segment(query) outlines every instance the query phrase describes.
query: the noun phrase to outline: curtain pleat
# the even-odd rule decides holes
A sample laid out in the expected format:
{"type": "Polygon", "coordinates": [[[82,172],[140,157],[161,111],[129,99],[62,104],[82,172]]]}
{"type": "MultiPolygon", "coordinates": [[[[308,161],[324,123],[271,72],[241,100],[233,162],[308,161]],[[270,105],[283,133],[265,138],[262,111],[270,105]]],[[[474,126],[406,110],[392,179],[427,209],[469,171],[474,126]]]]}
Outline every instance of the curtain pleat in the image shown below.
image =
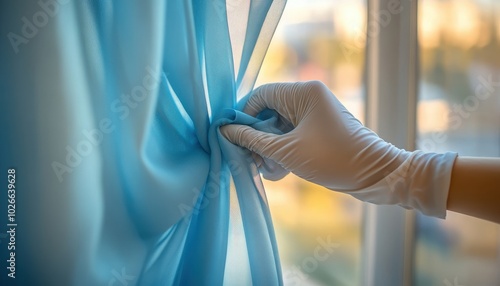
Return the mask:
{"type": "MultiPolygon", "coordinates": [[[[1,123],[1,169],[16,168],[19,175],[17,202],[19,222],[18,285],[122,285],[211,285],[231,284],[227,271],[238,272],[227,258],[237,252],[244,253],[248,274],[242,285],[282,285],[278,251],[266,196],[258,171],[249,151],[231,144],[218,132],[221,125],[232,123],[247,124],[261,130],[273,129],[277,115],[257,119],[244,114],[240,110],[255,82],[266,51],[285,5],[285,0],[224,0],[110,1],[26,0],[0,4],[0,32],[5,36],[0,44],[1,123]],[[244,247],[229,253],[230,238],[239,240],[244,247]],[[240,224],[241,235],[235,236],[233,226],[240,224]]],[[[2,247],[2,257],[7,257],[7,249],[2,247]]]]}

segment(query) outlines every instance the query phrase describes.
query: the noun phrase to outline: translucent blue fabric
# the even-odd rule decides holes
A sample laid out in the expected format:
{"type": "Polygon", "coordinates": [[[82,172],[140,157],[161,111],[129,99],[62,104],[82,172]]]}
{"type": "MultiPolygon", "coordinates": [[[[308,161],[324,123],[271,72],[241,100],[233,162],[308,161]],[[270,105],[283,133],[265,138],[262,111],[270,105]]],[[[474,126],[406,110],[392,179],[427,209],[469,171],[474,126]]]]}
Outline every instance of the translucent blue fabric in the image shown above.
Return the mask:
{"type": "MultiPolygon", "coordinates": [[[[3,38],[0,44],[1,136],[1,176],[7,177],[7,169],[16,169],[16,279],[2,275],[3,285],[106,285],[282,285],[281,271],[274,233],[265,194],[258,171],[248,151],[230,144],[219,132],[219,126],[234,122],[270,130],[276,123],[276,117],[257,119],[237,111],[244,103],[244,96],[251,91],[268,45],[285,5],[285,1],[255,0],[221,1],[217,0],[113,1],[26,0],[2,2],[0,9],[0,31],[3,38]]],[[[6,269],[9,252],[2,242],[2,269],[6,269]]],[[[7,214],[7,202],[3,198],[1,215],[7,214]]]]}

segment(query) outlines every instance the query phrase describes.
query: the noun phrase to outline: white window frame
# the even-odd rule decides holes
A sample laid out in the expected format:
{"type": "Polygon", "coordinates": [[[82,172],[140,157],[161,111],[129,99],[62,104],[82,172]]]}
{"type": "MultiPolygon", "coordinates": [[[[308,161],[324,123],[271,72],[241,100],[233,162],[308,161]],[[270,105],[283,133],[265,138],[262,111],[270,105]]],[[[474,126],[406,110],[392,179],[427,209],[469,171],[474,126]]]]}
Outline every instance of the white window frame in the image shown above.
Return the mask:
{"type": "MultiPolygon", "coordinates": [[[[366,106],[366,125],[386,140],[401,148],[414,151],[416,139],[416,117],[418,78],[417,0],[368,0],[365,84],[366,106]]],[[[363,240],[361,281],[364,286],[391,286],[412,285],[413,275],[415,213],[396,206],[378,206],[365,203],[363,209],[363,240]]]]}

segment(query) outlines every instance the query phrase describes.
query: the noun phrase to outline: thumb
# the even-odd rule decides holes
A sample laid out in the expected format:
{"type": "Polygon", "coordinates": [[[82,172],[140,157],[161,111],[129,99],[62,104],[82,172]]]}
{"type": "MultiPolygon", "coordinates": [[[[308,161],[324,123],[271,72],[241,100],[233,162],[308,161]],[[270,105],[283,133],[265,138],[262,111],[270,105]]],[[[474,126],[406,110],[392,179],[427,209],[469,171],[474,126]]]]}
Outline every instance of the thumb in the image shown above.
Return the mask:
{"type": "Polygon", "coordinates": [[[244,147],[260,155],[261,156],[273,159],[273,154],[276,153],[276,148],[279,148],[278,143],[280,136],[276,134],[263,132],[246,125],[230,124],[229,125],[221,126],[220,129],[221,134],[234,144],[244,147]]]}

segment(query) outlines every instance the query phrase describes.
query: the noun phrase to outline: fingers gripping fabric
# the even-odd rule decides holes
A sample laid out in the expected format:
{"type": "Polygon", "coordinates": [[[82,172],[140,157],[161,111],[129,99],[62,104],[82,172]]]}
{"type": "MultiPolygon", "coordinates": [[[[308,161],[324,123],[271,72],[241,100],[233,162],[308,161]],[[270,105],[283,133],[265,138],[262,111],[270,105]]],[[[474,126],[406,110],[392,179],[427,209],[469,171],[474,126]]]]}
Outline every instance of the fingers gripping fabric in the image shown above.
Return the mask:
{"type": "MultiPolygon", "coordinates": [[[[446,206],[452,170],[457,153],[449,152],[444,154],[426,153],[418,150],[411,152],[398,148],[379,137],[376,133],[362,125],[340,102],[324,84],[312,81],[308,82],[267,84],[256,89],[248,101],[244,111],[252,115],[259,114],[262,110],[275,109],[283,120],[294,125],[293,130],[283,130],[284,136],[260,131],[244,125],[229,125],[221,128],[221,133],[234,143],[247,148],[258,154],[275,162],[285,169],[305,179],[333,190],[347,193],[361,200],[377,204],[397,204],[407,208],[416,209],[427,215],[444,218],[446,214],[446,206]]],[[[267,168],[268,172],[278,171],[281,175],[280,168],[267,168]]],[[[261,160],[265,166],[267,162],[261,160]]]]}
{"type": "Polygon", "coordinates": [[[222,285],[228,282],[227,271],[250,273],[238,282],[256,285],[282,285],[281,273],[274,233],[263,186],[250,153],[229,143],[219,132],[219,126],[233,122],[264,129],[273,124],[273,115],[262,121],[235,111],[223,111],[243,105],[241,99],[252,89],[267,48],[285,5],[285,0],[89,1],[20,1],[0,5],[0,30],[5,37],[0,46],[2,60],[0,85],[8,96],[1,95],[1,120],[11,127],[1,130],[1,166],[4,171],[12,164],[23,174],[30,174],[19,187],[24,189],[17,198],[21,207],[17,213],[25,222],[20,229],[24,248],[19,251],[18,284],[23,285],[117,285],[123,281],[128,285],[222,285]],[[245,249],[239,250],[246,270],[227,263],[232,216],[235,212],[241,216],[245,249]],[[233,180],[236,191],[229,190],[233,180]],[[24,114],[18,122],[12,121],[24,114]]]}

